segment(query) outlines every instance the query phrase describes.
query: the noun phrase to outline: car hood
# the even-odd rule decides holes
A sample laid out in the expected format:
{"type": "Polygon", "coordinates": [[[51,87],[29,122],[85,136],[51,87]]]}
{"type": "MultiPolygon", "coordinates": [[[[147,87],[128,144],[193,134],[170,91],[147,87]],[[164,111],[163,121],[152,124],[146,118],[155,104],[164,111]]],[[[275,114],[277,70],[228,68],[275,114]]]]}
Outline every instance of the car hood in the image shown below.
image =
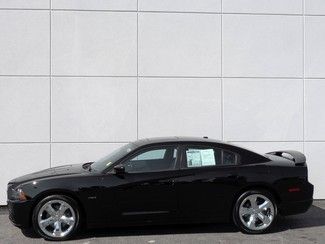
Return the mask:
{"type": "Polygon", "coordinates": [[[76,164],[74,165],[67,165],[50,168],[40,171],[25,175],[14,179],[9,182],[9,184],[20,184],[25,182],[37,180],[45,178],[68,175],[83,174],[81,173],[89,172],[83,168],[83,164],[76,164]]]}

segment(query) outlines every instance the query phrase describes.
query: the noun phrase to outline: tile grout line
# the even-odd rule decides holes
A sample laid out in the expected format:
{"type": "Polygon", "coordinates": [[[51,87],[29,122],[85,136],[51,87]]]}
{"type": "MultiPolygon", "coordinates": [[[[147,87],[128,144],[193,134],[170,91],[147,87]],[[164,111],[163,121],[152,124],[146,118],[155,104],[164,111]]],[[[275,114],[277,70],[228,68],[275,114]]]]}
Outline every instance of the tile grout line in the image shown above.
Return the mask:
{"type": "Polygon", "coordinates": [[[114,12],[118,13],[122,12],[129,13],[146,13],[179,14],[215,14],[238,15],[259,15],[264,16],[262,15],[279,16],[314,16],[325,17],[325,14],[309,14],[301,13],[303,14],[295,13],[278,13],[248,12],[223,12],[222,10],[218,12],[208,11],[183,11],[149,10],[138,10],[138,8],[133,10],[129,9],[130,10],[114,9],[64,9],[57,8],[53,9],[52,7],[48,8],[0,8],[0,11],[46,11],[50,10],[50,11],[83,12],[114,12]]]}
{"type": "Polygon", "coordinates": [[[63,141],[53,142],[47,141],[49,142],[39,141],[34,141],[36,142],[29,141],[23,142],[25,141],[20,141],[18,142],[0,142],[0,145],[5,145],[22,144],[59,144],[102,144],[100,143],[107,144],[112,144],[116,143],[119,144],[124,143],[128,143],[132,141],[81,141],[77,142],[71,141],[63,141]]]}
{"type": "Polygon", "coordinates": [[[138,13],[139,15],[138,9],[139,4],[138,0],[137,1],[137,17],[136,19],[137,23],[136,28],[137,34],[136,38],[137,48],[136,52],[137,58],[137,90],[137,139],[139,139],[139,73],[138,68],[139,58],[138,51],[139,43],[138,39],[139,41],[138,35],[139,37],[138,31],[139,33],[139,28],[138,13]]]}
{"type": "Polygon", "coordinates": [[[289,79],[294,79],[298,80],[307,79],[318,79],[316,80],[322,79],[320,80],[325,79],[325,77],[261,77],[239,76],[222,76],[224,77],[218,76],[164,76],[158,75],[154,76],[150,75],[151,76],[141,75],[138,76],[134,75],[125,76],[121,75],[69,75],[18,75],[4,74],[0,74],[0,77],[48,77],[69,78],[138,78],[136,77],[143,78],[166,78],[166,79],[170,78],[174,78],[203,79],[221,78],[226,79],[284,79],[282,80],[289,79]]]}
{"type": "MultiPolygon", "coordinates": [[[[2,141],[1,143],[0,141],[0,145],[20,144],[94,144],[99,143],[97,144],[104,143],[111,143],[109,144],[116,143],[128,143],[131,141],[51,141],[53,142],[47,141],[18,141],[8,142],[2,141]]],[[[271,142],[290,143],[305,143],[303,142],[310,143],[325,143],[325,140],[275,140],[227,140],[227,142],[248,142],[267,143],[271,142]]]]}
{"type": "Polygon", "coordinates": [[[305,35],[305,0],[302,0],[303,6],[303,24],[302,22],[303,32],[302,40],[303,46],[302,45],[303,51],[303,122],[302,120],[303,128],[303,152],[305,155],[305,98],[306,100],[305,93],[305,35]]]}
{"type": "Polygon", "coordinates": [[[221,29],[220,38],[220,45],[221,47],[220,52],[221,58],[220,56],[221,62],[220,66],[221,70],[220,69],[221,77],[221,139],[224,140],[224,91],[223,86],[224,88],[223,79],[223,41],[223,0],[221,0],[221,14],[220,25],[221,29]]]}
{"type": "Polygon", "coordinates": [[[52,0],[49,0],[50,7],[49,14],[49,31],[50,38],[49,47],[49,59],[50,57],[49,64],[49,69],[50,75],[49,79],[50,85],[50,102],[49,106],[50,116],[50,142],[49,147],[50,145],[49,165],[51,168],[52,164],[52,0]]]}

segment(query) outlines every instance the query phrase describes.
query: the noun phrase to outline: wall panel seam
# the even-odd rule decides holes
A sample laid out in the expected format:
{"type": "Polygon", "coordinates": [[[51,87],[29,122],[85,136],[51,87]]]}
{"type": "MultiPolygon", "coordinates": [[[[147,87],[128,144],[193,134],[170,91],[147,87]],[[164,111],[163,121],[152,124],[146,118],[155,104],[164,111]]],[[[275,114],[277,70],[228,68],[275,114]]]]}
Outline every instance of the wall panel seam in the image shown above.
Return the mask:
{"type": "Polygon", "coordinates": [[[50,116],[49,122],[50,120],[50,144],[49,167],[53,166],[52,165],[52,0],[49,0],[50,8],[49,13],[50,19],[49,24],[50,36],[49,41],[50,39],[49,52],[49,59],[50,57],[49,64],[49,71],[50,75],[49,79],[50,85],[50,102],[49,106],[50,116]]]}
{"type": "Polygon", "coordinates": [[[325,14],[307,14],[301,13],[303,14],[289,13],[274,13],[252,12],[223,12],[222,10],[218,12],[208,11],[168,11],[160,10],[162,11],[148,10],[123,10],[113,9],[115,10],[109,9],[64,9],[56,8],[54,9],[50,7],[51,8],[0,8],[0,11],[49,11],[49,10],[53,12],[59,11],[72,12],[106,12],[119,13],[123,12],[128,13],[155,13],[170,14],[168,13],[175,14],[208,14],[206,15],[213,14],[236,15],[259,15],[282,16],[312,16],[325,17],[325,14]]]}
{"type": "Polygon", "coordinates": [[[305,22],[305,4],[306,6],[305,0],[303,0],[303,21],[302,25],[303,27],[303,34],[302,38],[303,46],[303,122],[302,120],[303,126],[303,153],[305,153],[305,117],[305,112],[306,106],[305,99],[306,101],[305,92],[305,27],[306,29],[305,22]]]}
{"type": "Polygon", "coordinates": [[[220,24],[221,28],[220,39],[220,43],[221,47],[220,52],[221,65],[220,69],[221,75],[221,140],[224,140],[224,92],[223,75],[223,0],[221,0],[221,15],[220,24]]]}

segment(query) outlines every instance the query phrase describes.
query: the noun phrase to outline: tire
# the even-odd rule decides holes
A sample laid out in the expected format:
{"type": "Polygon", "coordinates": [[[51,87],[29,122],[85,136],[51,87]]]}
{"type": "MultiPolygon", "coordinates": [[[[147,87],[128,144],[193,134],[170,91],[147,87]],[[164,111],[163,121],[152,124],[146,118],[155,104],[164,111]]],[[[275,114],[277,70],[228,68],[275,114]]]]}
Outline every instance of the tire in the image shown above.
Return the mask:
{"type": "Polygon", "coordinates": [[[275,222],[277,215],[277,207],[276,202],[272,194],[267,191],[261,190],[248,190],[239,196],[234,206],[233,211],[233,220],[235,224],[242,232],[250,234],[259,234],[268,232],[272,227],[275,222]]]}
{"type": "Polygon", "coordinates": [[[47,197],[46,197],[39,202],[34,209],[32,217],[32,222],[34,230],[42,237],[47,240],[56,241],[61,241],[69,239],[75,234],[78,229],[80,221],[80,210],[76,201],[69,197],[62,195],[52,195],[47,197]]]}

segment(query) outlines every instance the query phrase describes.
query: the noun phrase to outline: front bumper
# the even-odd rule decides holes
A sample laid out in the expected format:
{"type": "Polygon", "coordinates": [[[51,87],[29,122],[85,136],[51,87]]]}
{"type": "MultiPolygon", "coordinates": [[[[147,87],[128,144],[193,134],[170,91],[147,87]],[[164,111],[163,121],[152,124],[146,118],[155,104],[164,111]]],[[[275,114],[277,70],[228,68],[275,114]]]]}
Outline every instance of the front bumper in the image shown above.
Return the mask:
{"type": "Polygon", "coordinates": [[[20,228],[27,228],[31,226],[31,220],[33,203],[31,200],[23,201],[24,202],[8,200],[7,202],[8,206],[9,216],[10,221],[16,226],[20,228]]]}

